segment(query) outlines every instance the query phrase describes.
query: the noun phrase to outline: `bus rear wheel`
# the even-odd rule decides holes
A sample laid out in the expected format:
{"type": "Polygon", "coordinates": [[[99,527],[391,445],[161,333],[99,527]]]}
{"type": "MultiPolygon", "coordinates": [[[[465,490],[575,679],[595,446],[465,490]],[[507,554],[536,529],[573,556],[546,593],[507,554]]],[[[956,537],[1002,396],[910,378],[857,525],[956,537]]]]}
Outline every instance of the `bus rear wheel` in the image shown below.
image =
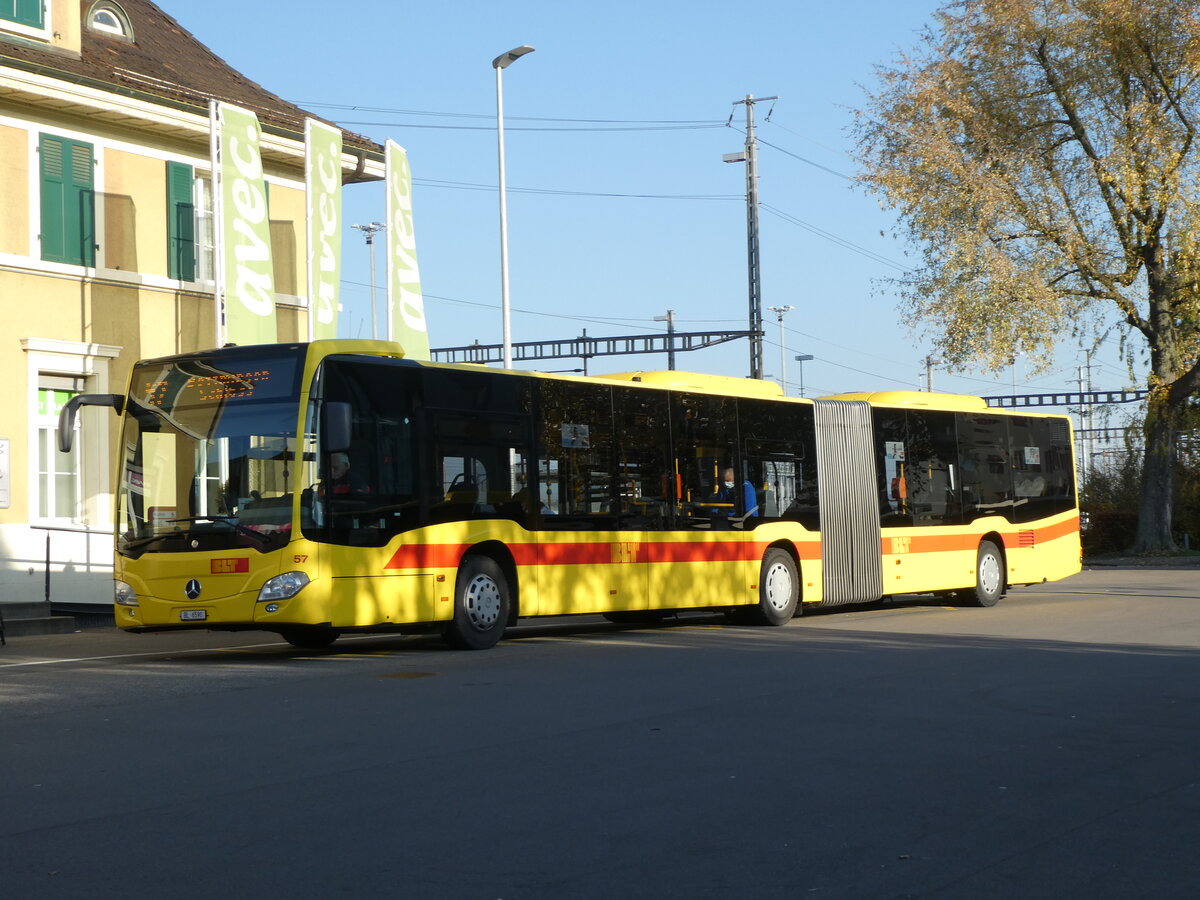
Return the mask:
{"type": "Polygon", "coordinates": [[[322,649],[330,646],[340,636],[340,632],[332,628],[321,626],[295,626],[281,629],[279,633],[283,639],[293,646],[300,649],[322,649]]]}
{"type": "Polygon", "coordinates": [[[451,648],[467,650],[481,650],[490,648],[496,644],[503,634],[509,617],[510,603],[509,586],[501,568],[493,559],[480,555],[469,555],[462,560],[456,579],[454,617],[445,629],[444,635],[451,648]]]}
{"type": "Polygon", "coordinates": [[[985,539],[979,545],[976,568],[977,576],[976,587],[967,596],[970,605],[981,607],[993,607],[1005,593],[1006,586],[1005,582],[1004,559],[1000,550],[994,542],[985,539]]]}
{"type": "Polygon", "coordinates": [[[780,548],[771,548],[766,551],[761,565],[759,583],[759,602],[756,612],[758,620],[764,624],[775,626],[784,625],[794,617],[799,600],[800,588],[799,572],[795,561],[790,554],[780,548]]]}

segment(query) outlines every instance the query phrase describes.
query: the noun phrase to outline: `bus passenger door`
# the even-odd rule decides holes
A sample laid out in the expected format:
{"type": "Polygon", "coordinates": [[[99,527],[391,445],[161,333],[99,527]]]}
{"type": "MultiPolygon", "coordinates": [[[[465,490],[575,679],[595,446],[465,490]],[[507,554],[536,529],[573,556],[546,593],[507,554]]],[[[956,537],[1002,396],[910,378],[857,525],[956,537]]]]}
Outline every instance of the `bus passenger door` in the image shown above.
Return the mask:
{"type": "Polygon", "coordinates": [[[663,477],[665,498],[672,508],[672,528],[653,549],[654,564],[649,567],[651,607],[670,608],[709,607],[743,602],[747,588],[747,564],[742,551],[747,532],[760,514],[758,492],[734,452],[737,442],[737,401],[732,398],[678,393],[671,395],[671,461],[663,477]]]}

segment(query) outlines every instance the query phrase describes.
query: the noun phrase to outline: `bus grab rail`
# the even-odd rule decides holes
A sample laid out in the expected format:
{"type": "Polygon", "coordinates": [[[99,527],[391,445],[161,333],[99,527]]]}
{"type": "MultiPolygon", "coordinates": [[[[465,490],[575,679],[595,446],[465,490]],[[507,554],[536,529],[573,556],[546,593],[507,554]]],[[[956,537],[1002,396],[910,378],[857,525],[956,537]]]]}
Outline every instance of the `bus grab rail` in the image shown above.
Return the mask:
{"type": "Polygon", "coordinates": [[[60,452],[66,453],[70,452],[73,442],[75,421],[79,407],[86,406],[107,406],[113,408],[119,416],[124,410],[124,396],[117,394],[79,394],[69,399],[60,412],[58,426],[58,448],[60,452]]]}

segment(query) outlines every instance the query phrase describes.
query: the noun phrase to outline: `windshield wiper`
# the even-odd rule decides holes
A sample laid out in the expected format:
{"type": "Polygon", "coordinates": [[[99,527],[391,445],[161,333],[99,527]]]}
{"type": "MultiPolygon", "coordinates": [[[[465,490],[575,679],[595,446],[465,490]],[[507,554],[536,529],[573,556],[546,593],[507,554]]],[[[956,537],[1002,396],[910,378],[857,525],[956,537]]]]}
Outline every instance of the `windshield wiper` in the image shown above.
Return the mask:
{"type": "Polygon", "coordinates": [[[202,515],[204,516],[184,517],[165,520],[169,523],[184,522],[188,523],[205,522],[221,522],[229,525],[237,532],[253,538],[258,541],[264,546],[270,543],[270,537],[264,534],[239,524],[235,518],[227,515],[202,515]]]}
{"type": "Polygon", "coordinates": [[[127,550],[133,550],[159,540],[167,538],[184,536],[186,533],[181,530],[174,532],[170,532],[158,534],[136,539],[123,540],[119,545],[120,549],[127,550]]]}

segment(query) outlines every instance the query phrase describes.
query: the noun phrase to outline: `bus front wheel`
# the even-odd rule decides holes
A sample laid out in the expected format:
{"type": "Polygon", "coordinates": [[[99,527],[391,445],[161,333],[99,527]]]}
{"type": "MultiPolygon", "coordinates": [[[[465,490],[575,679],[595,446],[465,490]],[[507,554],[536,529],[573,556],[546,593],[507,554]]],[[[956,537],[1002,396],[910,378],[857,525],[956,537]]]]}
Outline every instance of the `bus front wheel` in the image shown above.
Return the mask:
{"type": "Polygon", "coordinates": [[[469,555],[462,560],[456,579],[454,617],[445,629],[445,639],[454,649],[475,650],[489,649],[497,643],[504,632],[509,615],[510,603],[509,585],[500,567],[492,558],[480,555],[469,555]]]}
{"type": "Polygon", "coordinates": [[[758,619],[765,624],[776,626],[784,625],[794,617],[799,600],[800,588],[799,572],[795,561],[790,554],[780,548],[770,548],[764,555],[760,571],[759,588],[760,597],[757,612],[758,619]]]}
{"type": "Polygon", "coordinates": [[[991,541],[985,540],[980,543],[977,558],[977,581],[974,591],[967,596],[972,606],[993,607],[1005,593],[1005,582],[1004,559],[1000,549],[991,541]]]}

